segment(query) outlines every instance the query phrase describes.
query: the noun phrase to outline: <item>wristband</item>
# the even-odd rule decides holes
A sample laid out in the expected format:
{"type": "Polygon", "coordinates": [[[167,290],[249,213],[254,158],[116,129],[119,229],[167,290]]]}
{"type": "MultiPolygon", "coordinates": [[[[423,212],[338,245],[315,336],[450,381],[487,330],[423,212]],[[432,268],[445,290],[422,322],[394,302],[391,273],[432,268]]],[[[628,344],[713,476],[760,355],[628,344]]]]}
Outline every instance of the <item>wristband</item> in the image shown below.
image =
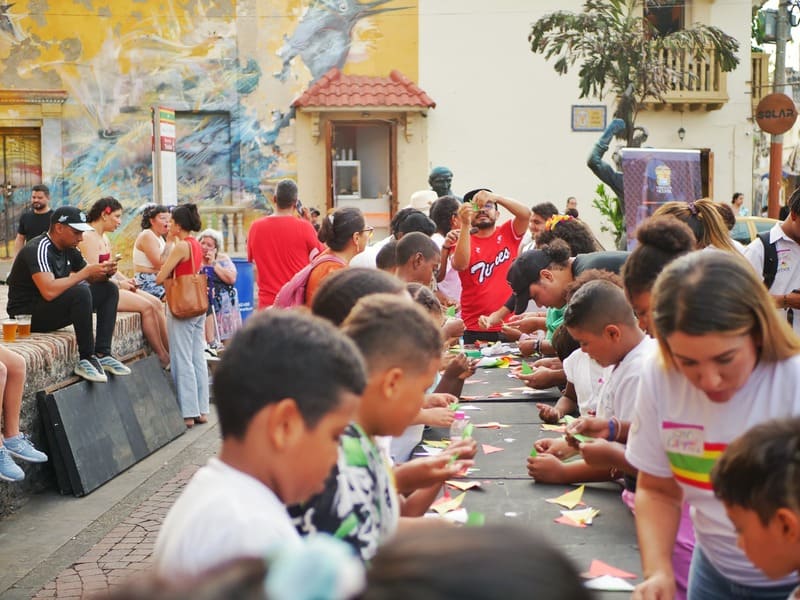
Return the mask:
{"type": "Polygon", "coordinates": [[[617,438],[617,427],[615,422],[617,418],[613,417],[608,421],[608,426],[609,432],[607,437],[607,441],[615,441],[617,438]]]}
{"type": "Polygon", "coordinates": [[[537,354],[541,354],[541,339],[537,337],[534,348],[534,352],[537,354]]]}

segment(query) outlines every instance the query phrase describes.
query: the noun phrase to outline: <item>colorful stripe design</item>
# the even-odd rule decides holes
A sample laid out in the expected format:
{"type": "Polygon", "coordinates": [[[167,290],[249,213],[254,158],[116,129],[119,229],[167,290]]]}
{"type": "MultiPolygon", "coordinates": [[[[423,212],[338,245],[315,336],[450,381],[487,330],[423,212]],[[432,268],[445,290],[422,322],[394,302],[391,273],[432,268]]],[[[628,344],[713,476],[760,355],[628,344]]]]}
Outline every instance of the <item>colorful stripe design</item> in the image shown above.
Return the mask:
{"type": "Polygon", "coordinates": [[[667,452],[674,478],[681,483],[704,490],[711,491],[710,473],[714,465],[728,445],[719,443],[705,443],[702,455],[690,455],[673,452],[667,452]]]}

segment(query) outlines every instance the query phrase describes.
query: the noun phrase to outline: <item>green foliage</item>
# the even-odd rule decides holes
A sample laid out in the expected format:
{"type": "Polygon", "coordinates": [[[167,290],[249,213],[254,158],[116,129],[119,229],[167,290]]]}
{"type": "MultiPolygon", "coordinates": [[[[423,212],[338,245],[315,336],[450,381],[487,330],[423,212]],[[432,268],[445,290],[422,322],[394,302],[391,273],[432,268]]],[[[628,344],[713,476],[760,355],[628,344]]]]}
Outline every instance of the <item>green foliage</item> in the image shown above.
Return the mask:
{"type": "Polygon", "coordinates": [[[620,201],[616,196],[610,196],[607,192],[604,184],[600,183],[595,190],[596,197],[592,200],[592,204],[601,214],[605,218],[607,222],[601,225],[601,232],[609,232],[614,235],[616,247],[620,248],[626,235],[625,218],[620,201]]]}
{"type": "MultiPolygon", "coordinates": [[[[661,59],[667,50],[676,53],[688,52],[698,60],[709,47],[723,72],[733,71],[739,63],[736,53],[740,44],[717,27],[700,24],[661,37],[645,17],[640,0],[585,0],[581,13],[558,11],[545,15],[533,24],[528,38],[533,52],[554,60],[553,67],[561,76],[578,62],[580,97],[595,97],[601,100],[608,91],[620,95],[631,85],[636,104],[646,98],[655,98],[661,100],[676,79],[693,76],[677,60],[670,64],[661,59]]],[[[635,110],[630,114],[621,115],[628,125],[629,143],[636,116],[635,110]]]]}

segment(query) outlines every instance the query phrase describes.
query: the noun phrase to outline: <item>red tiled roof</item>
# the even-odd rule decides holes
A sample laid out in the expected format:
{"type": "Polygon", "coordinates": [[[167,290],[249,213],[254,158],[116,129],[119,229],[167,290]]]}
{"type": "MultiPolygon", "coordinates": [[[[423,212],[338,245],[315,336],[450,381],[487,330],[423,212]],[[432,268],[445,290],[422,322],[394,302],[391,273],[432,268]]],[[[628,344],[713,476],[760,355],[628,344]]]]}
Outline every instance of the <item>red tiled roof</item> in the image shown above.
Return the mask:
{"type": "Polygon", "coordinates": [[[437,104],[413,82],[397,70],[392,70],[389,77],[380,77],[345,75],[338,68],[333,68],[316,82],[298,98],[293,102],[292,106],[301,108],[314,107],[387,107],[393,106],[434,108],[437,104]]]}

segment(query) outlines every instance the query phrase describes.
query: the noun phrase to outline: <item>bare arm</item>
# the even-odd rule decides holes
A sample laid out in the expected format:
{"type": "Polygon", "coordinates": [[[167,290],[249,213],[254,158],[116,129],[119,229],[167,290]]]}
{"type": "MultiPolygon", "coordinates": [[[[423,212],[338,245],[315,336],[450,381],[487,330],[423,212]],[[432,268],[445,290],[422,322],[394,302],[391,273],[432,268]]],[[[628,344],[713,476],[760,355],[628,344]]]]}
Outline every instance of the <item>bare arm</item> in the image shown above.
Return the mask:
{"type": "Polygon", "coordinates": [[[229,285],[233,285],[236,281],[237,277],[237,270],[235,265],[227,255],[223,254],[217,256],[216,260],[213,264],[214,271],[221,281],[229,285]]]}
{"type": "Polygon", "coordinates": [[[635,502],[637,534],[639,542],[645,581],[637,590],[638,597],[649,598],[663,597],[670,598],[674,596],[674,576],[672,564],[672,552],[680,520],[682,497],[682,491],[674,479],[658,477],[639,471],[635,502]]]}
{"type": "Polygon", "coordinates": [[[68,277],[60,278],[55,278],[53,273],[44,271],[32,275],[32,279],[44,300],[50,302],[66,291],[82,281],[87,281],[91,283],[107,280],[110,269],[110,263],[105,263],[101,264],[88,264],[80,271],[71,273],[68,277]]]}
{"type": "Polygon", "coordinates": [[[462,271],[468,268],[470,255],[470,236],[471,222],[473,213],[471,203],[465,203],[459,207],[458,214],[461,224],[458,237],[451,260],[452,267],[457,271],[462,271]]]}
{"type": "Polygon", "coordinates": [[[156,277],[156,283],[160,285],[172,274],[172,272],[177,265],[184,260],[188,259],[190,255],[189,243],[180,241],[175,243],[170,253],[161,267],[156,277]]]}
{"type": "Polygon", "coordinates": [[[13,251],[13,255],[16,256],[25,244],[25,237],[21,234],[17,234],[15,238],[13,251]]]}
{"type": "Polygon", "coordinates": [[[154,233],[150,232],[150,234],[145,233],[139,237],[136,243],[136,247],[143,252],[155,269],[161,268],[164,258],[161,252],[160,246],[154,233]]]}
{"type": "Polygon", "coordinates": [[[528,227],[531,214],[531,210],[521,202],[492,193],[483,191],[476,194],[476,198],[480,204],[482,198],[481,194],[486,193],[488,197],[484,201],[491,201],[505,208],[512,214],[513,218],[512,226],[517,236],[522,237],[526,231],[528,227]]]}

